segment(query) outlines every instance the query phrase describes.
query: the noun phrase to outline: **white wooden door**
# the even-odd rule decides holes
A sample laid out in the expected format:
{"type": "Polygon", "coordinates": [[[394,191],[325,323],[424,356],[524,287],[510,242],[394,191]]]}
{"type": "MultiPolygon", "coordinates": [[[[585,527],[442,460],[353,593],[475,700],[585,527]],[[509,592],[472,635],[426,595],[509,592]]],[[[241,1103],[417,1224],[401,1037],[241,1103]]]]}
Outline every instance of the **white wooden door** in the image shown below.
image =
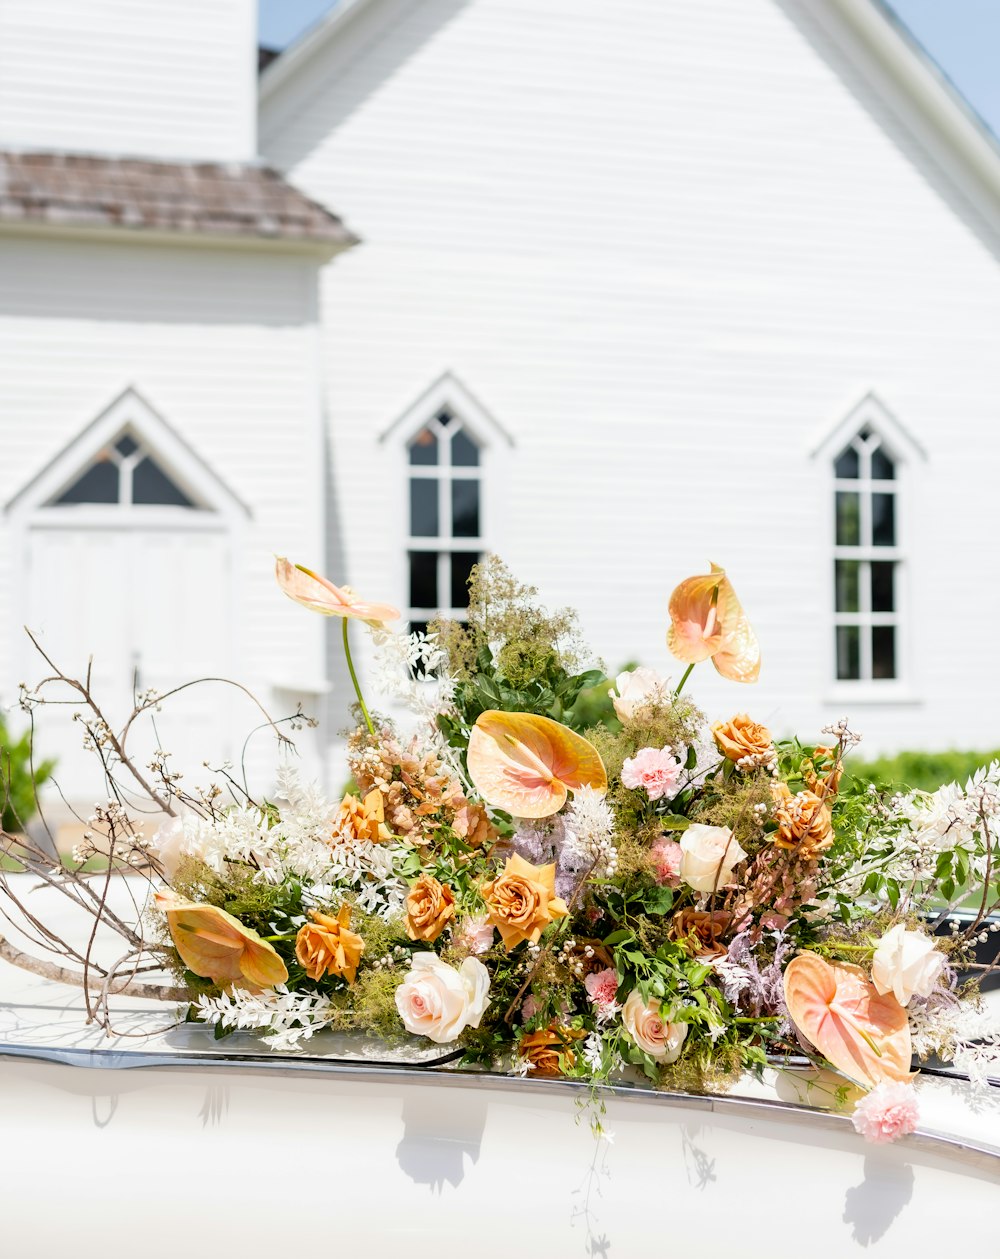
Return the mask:
{"type": "MultiPolygon", "coordinates": [[[[25,622],[63,672],[82,679],[93,656],[91,689],[115,730],[119,730],[133,707],[135,692],[153,688],[161,694],[198,677],[233,675],[230,535],[223,527],[86,526],[81,521],[68,528],[45,523],[28,529],[28,584],[25,622]]],[[[204,779],[203,760],[219,763],[234,756],[227,689],[215,684],[192,687],[166,701],[161,712],[136,724],[129,735],[127,751],[145,767],[157,745],[172,754],[171,761],[190,784],[204,779]]],[[[64,796],[88,809],[107,796],[92,756],[82,750],[82,728],[71,717],[83,704],[76,700],[62,708],[37,711],[36,753],[59,758],[56,777],[64,796]]],[[[45,661],[25,657],[25,677],[29,683],[43,675],[45,661]]]]}

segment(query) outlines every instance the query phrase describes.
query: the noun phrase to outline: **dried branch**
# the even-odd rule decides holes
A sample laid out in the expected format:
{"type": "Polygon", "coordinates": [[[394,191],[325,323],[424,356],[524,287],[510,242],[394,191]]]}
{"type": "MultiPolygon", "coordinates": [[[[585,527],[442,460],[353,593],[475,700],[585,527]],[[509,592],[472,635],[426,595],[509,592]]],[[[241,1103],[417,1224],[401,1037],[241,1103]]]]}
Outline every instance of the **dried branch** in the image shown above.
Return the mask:
{"type": "Polygon", "coordinates": [[[95,975],[86,979],[83,974],[28,955],[0,935],[0,957],[11,964],[45,979],[88,990],[103,995],[124,995],[177,1003],[190,1001],[192,995],[186,988],[160,984],[137,982],[130,978],[108,983],[108,977],[102,978],[95,975]]]}

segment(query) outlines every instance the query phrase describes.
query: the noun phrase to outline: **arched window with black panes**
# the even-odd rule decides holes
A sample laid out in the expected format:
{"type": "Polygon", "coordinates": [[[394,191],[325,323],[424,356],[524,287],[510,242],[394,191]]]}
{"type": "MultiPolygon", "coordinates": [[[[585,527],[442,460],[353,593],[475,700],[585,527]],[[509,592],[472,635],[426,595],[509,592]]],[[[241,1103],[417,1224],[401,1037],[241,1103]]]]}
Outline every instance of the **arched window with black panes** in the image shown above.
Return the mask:
{"type": "Polygon", "coordinates": [[[901,671],[901,576],[903,557],[900,533],[899,464],[877,431],[871,425],[864,425],[834,459],[835,492],[834,515],[834,639],[837,681],[875,683],[899,679],[901,671]]]}
{"type": "Polygon", "coordinates": [[[481,447],[450,408],[444,406],[420,430],[408,443],[408,615],[412,629],[423,630],[438,615],[463,621],[467,613],[469,576],[484,551],[483,493],[481,447]]]}

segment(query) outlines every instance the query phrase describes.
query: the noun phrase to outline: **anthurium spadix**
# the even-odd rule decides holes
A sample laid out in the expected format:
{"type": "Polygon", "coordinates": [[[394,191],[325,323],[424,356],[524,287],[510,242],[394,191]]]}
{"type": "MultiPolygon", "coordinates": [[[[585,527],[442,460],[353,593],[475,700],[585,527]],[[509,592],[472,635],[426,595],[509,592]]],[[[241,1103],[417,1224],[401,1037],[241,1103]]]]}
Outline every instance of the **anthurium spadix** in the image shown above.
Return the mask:
{"type": "Polygon", "coordinates": [[[748,683],[757,681],[760,667],[760,650],[756,636],[724,570],[713,563],[709,574],[691,577],[681,582],[672,593],[669,604],[671,623],[667,636],[667,647],[676,658],[690,665],[710,658],[719,674],[735,681],[748,683]]]}
{"type": "Polygon", "coordinates": [[[288,980],[288,971],[283,961],[271,944],[216,905],[189,902],[166,889],[156,894],[156,905],[165,914],[172,939],[182,962],[195,974],[221,984],[249,984],[256,988],[268,988],[288,980]]]}
{"type": "Polygon", "coordinates": [[[834,1067],[851,1079],[871,1089],[883,1081],[905,1082],[911,1078],[911,1040],[907,1012],[891,993],[881,995],[860,968],[846,963],[831,963],[814,953],[802,952],[790,962],[784,973],[784,987],[787,1009],[794,1025],[834,1067]]]}
{"type": "Polygon", "coordinates": [[[302,606],[323,615],[362,620],[375,627],[400,618],[399,610],[388,604],[367,602],[361,599],[348,587],[339,587],[303,566],[294,564],[283,557],[276,557],[276,577],[279,587],[288,597],[302,606]]]}
{"type": "Polygon", "coordinates": [[[477,791],[486,802],[517,817],[535,819],[554,815],[566,802],[569,791],[588,786],[603,792],[607,790],[607,775],[599,754],[591,743],[562,724],[544,716],[488,710],[479,717],[472,730],[468,748],[468,769],[477,791]]]}

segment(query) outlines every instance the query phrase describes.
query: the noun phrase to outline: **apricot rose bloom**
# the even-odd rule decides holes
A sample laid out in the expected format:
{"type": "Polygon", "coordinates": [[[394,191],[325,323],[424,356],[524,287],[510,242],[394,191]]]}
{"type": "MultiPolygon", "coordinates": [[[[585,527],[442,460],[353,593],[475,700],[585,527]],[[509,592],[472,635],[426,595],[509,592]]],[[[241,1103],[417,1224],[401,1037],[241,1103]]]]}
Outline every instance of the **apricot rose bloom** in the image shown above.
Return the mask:
{"type": "Polygon", "coordinates": [[[817,746],[814,750],[813,757],[802,761],[801,772],[808,789],[824,799],[836,795],[843,773],[843,763],[839,761],[837,749],[826,746],[817,746]]]}
{"type": "Polygon", "coordinates": [[[669,605],[671,624],[667,636],[667,645],[673,656],[690,665],[710,658],[719,674],[735,681],[748,683],[757,681],[760,667],[760,649],[754,632],[724,570],[712,563],[710,574],[685,579],[673,590],[669,605]]]}
{"type": "Polygon", "coordinates": [[[455,1040],[466,1027],[477,1028],[489,1003],[490,975],[483,963],[472,957],[466,958],[458,969],[448,965],[435,954],[428,952],[414,955],[411,969],[395,992],[395,1003],[406,1030],[413,1035],[422,1035],[441,1045],[455,1040]]]}
{"type": "Polygon", "coordinates": [[[296,956],[311,980],[318,980],[326,975],[340,976],[353,985],[365,945],[361,937],[349,929],[351,913],[349,905],[342,905],[337,918],[315,911],[311,911],[312,922],[305,925],[298,931],[295,948],[296,956]]]}
{"type": "Polygon", "coordinates": [[[276,557],[276,580],[283,593],[302,606],[323,615],[362,620],[374,628],[400,618],[399,610],[388,604],[366,602],[358,597],[349,587],[339,587],[303,566],[294,564],[283,557],[276,557]]]}
{"type": "Polygon", "coordinates": [[[638,989],[633,989],[624,1003],[622,1014],[622,1021],[629,1036],[639,1048],[658,1061],[672,1064],[679,1056],[688,1031],[688,1025],[684,1023],[670,1023],[664,1021],[661,1012],[662,1002],[656,998],[645,1003],[638,989]]]}
{"type": "Polygon", "coordinates": [[[779,848],[797,851],[805,860],[810,860],[830,847],[834,840],[830,809],[819,796],[810,791],[801,791],[793,795],[789,788],[783,783],[772,786],[772,792],[775,803],[774,817],[779,827],[773,836],[773,843],[779,848]]]}
{"type": "Polygon", "coordinates": [[[288,976],[287,968],[273,946],[218,906],[190,902],[165,888],[156,894],[155,904],[165,914],[173,942],[185,966],[195,974],[219,984],[245,984],[262,989],[286,982],[288,976]]]}
{"type": "Polygon", "coordinates": [[[362,800],[349,793],[344,796],[333,827],[333,840],[345,839],[375,842],[388,842],[395,838],[384,822],[384,797],[379,789],[373,789],[362,800]]]}
{"type": "Polygon", "coordinates": [[[584,1030],[559,1027],[551,1027],[526,1034],[518,1043],[517,1052],[527,1063],[533,1076],[550,1078],[561,1076],[564,1065],[571,1068],[575,1063],[575,1055],[571,1047],[572,1042],[585,1036],[584,1030]]]}
{"type": "Polygon", "coordinates": [[[405,919],[407,934],[411,940],[421,940],[430,943],[437,939],[455,913],[456,905],[452,888],[442,884],[430,873],[422,873],[411,887],[405,903],[405,919]]]}
{"type": "Polygon", "coordinates": [[[525,940],[537,944],[543,930],[552,922],[569,913],[564,900],[555,894],[555,863],[535,867],[516,854],[508,858],[501,874],[481,888],[481,893],[489,911],[488,921],[500,932],[505,949],[509,951],[525,940]]]}
{"type": "Polygon", "coordinates": [[[736,763],[750,758],[756,764],[763,764],[774,756],[773,739],[770,731],[762,724],[752,721],[745,712],[734,716],[728,721],[714,723],[711,728],[716,745],[721,753],[729,760],[736,763]]]}

